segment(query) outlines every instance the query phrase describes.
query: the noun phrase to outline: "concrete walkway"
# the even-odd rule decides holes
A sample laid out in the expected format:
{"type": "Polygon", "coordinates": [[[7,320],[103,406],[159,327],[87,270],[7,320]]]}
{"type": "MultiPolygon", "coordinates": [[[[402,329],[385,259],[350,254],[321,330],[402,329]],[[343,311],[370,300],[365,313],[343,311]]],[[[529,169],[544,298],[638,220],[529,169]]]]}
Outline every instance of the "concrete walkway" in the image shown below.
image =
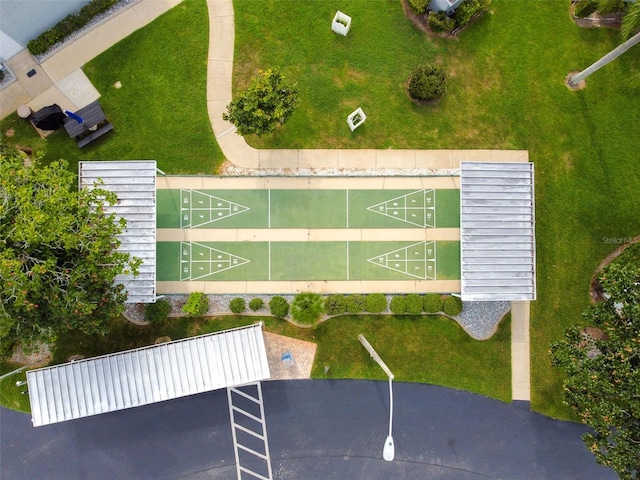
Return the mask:
{"type": "MultiPolygon", "coordinates": [[[[308,150],[258,150],[248,145],[242,136],[236,134],[233,125],[222,120],[222,114],[231,100],[234,45],[234,13],[232,0],[207,0],[210,24],[210,32],[207,77],[207,107],[215,136],[226,158],[234,164],[251,169],[337,169],[341,170],[364,169],[458,169],[461,161],[512,162],[528,162],[527,151],[477,150],[377,150],[373,149],[355,150],[328,149],[308,150]]],[[[80,69],[85,63],[181,2],[183,0],[139,0],[68,44],[38,65],[26,50],[9,59],[9,65],[16,75],[17,81],[0,91],[0,119],[13,112],[21,105],[29,105],[33,111],[57,102],[63,109],[76,110],[96,100],[100,95],[80,69]]],[[[529,309],[529,302],[513,303],[512,314],[512,376],[513,396],[515,400],[530,400],[529,309]]]]}

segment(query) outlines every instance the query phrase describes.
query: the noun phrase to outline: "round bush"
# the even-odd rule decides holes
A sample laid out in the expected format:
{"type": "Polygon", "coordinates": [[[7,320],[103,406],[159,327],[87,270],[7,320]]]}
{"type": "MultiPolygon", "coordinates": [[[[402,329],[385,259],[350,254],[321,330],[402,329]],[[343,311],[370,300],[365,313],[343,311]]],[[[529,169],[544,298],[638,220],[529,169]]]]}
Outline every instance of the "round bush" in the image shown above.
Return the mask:
{"type": "Polygon", "coordinates": [[[231,310],[234,314],[238,314],[243,313],[246,309],[246,304],[244,298],[240,297],[236,297],[231,300],[229,305],[231,310]]]}
{"type": "Polygon", "coordinates": [[[340,294],[334,294],[329,296],[325,299],[324,306],[325,312],[329,315],[339,315],[345,313],[346,309],[346,299],[344,295],[340,294]]]}
{"type": "Polygon", "coordinates": [[[446,315],[451,316],[455,316],[459,315],[462,311],[462,300],[458,297],[452,296],[448,296],[444,298],[443,311],[446,315]]]}
{"type": "Polygon", "coordinates": [[[443,301],[442,297],[438,294],[431,293],[427,294],[423,298],[423,308],[425,312],[430,313],[436,313],[442,311],[443,307],[443,301]]]}
{"type": "Polygon", "coordinates": [[[598,12],[601,14],[608,14],[620,11],[625,8],[625,0],[600,0],[598,3],[598,12]]]}
{"type": "Polygon", "coordinates": [[[249,308],[254,312],[259,310],[264,306],[264,302],[262,298],[253,298],[249,303],[249,308]]]}
{"type": "Polygon", "coordinates": [[[417,15],[421,15],[425,13],[429,4],[430,0],[408,0],[408,3],[410,7],[417,15]]]}
{"type": "Polygon", "coordinates": [[[583,18],[588,16],[595,12],[598,8],[598,2],[595,0],[580,0],[575,4],[574,11],[574,15],[579,18],[583,18]]]}
{"type": "Polygon", "coordinates": [[[392,313],[397,314],[404,314],[407,312],[406,303],[406,297],[401,295],[397,295],[392,297],[390,304],[390,309],[392,313]]]}
{"type": "Polygon", "coordinates": [[[432,31],[439,33],[444,32],[448,32],[452,31],[455,26],[455,22],[452,18],[448,17],[444,11],[440,11],[436,12],[431,12],[428,17],[428,24],[432,31]]]}
{"type": "Polygon", "coordinates": [[[353,314],[358,314],[364,312],[366,307],[366,301],[364,295],[356,294],[352,294],[347,297],[346,302],[346,311],[353,314]]]}
{"type": "Polygon", "coordinates": [[[186,304],[182,308],[183,313],[187,313],[190,318],[197,318],[202,316],[208,311],[209,303],[209,299],[207,295],[201,292],[192,292],[189,296],[186,304]]]}
{"type": "Polygon", "coordinates": [[[422,101],[428,101],[438,99],[444,94],[446,81],[446,76],[442,67],[435,65],[424,65],[413,71],[409,79],[408,92],[411,98],[422,101]]]}
{"type": "Polygon", "coordinates": [[[289,311],[289,305],[285,298],[280,296],[275,296],[269,301],[269,306],[271,314],[279,318],[284,318],[288,315],[289,311]]]}
{"type": "Polygon", "coordinates": [[[145,313],[144,311],[145,320],[152,323],[158,324],[162,323],[167,320],[168,316],[171,312],[172,308],[170,303],[166,300],[159,300],[154,303],[148,304],[145,307],[145,313]]]}
{"type": "Polygon", "coordinates": [[[296,295],[291,305],[291,317],[297,322],[306,325],[314,325],[320,318],[323,312],[323,304],[322,297],[318,294],[307,292],[296,295]]]}
{"type": "Polygon", "coordinates": [[[422,313],[423,309],[423,301],[421,296],[417,294],[410,294],[405,297],[405,301],[406,313],[414,315],[418,315],[422,313]]]}
{"type": "Polygon", "coordinates": [[[379,313],[383,312],[387,310],[387,300],[384,294],[378,293],[366,295],[365,306],[366,310],[371,313],[379,313]]]}

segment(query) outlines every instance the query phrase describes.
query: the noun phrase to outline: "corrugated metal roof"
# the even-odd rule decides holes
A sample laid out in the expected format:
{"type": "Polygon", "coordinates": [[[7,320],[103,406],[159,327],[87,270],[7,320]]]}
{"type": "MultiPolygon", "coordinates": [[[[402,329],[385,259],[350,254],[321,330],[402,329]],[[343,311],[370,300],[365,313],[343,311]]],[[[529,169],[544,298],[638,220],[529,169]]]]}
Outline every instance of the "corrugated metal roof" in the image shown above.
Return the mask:
{"type": "Polygon", "coordinates": [[[156,295],[156,161],[85,161],[79,163],[79,178],[80,186],[86,188],[93,185],[96,180],[100,179],[105,183],[100,187],[117,194],[119,201],[116,205],[104,207],[107,213],[115,213],[118,218],[125,218],[127,226],[119,237],[121,244],[118,250],[128,253],[143,260],[138,276],[124,275],[117,276],[116,281],[123,284],[128,294],[127,303],[154,303],[156,295]]]}
{"type": "Polygon", "coordinates": [[[33,425],[40,426],[140,406],[190,395],[267,379],[270,375],[261,323],[226,331],[59,365],[26,372],[33,425]]]}
{"type": "Polygon", "coordinates": [[[489,163],[461,162],[461,258],[462,262],[461,295],[463,300],[498,300],[502,301],[523,300],[532,300],[536,299],[535,255],[534,163],[489,163]]]}

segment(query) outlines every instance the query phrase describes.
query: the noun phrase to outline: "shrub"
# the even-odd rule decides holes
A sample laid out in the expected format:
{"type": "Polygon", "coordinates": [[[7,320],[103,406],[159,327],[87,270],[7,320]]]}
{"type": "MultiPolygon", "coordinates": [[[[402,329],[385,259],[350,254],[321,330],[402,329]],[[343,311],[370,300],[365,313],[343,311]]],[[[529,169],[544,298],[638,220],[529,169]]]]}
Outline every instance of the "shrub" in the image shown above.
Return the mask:
{"type": "Polygon", "coordinates": [[[201,292],[192,292],[188,298],[187,303],[182,307],[182,311],[187,314],[190,318],[196,318],[201,317],[208,311],[209,303],[209,299],[207,295],[201,292]]]}
{"type": "Polygon", "coordinates": [[[416,14],[421,15],[425,13],[427,9],[430,2],[430,0],[408,0],[408,3],[410,7],[416,14]]]}
{"type": "Polygon", "coordinates": [[[264,306],[264,302],[263,299],[259,298],[253,298],[249,303],[249,308],[254,312],[259,310],[264,306]]]}
{"type": "Polygon", "coordinates": [[[408,92],[412,99],[424,101],[434,100],[442,96],[445,90],[446,76],[442,67],[434,65],[425,65],[419,67],[413,71],[409,79],[408,92]]]}
{"type": "Polygon", "coordinates": [[[428,24],[432,31],[437,32],[448,32],[452,31],[455,26],[455,22],[452,18],[448,17],[444,11],[439,11],[437,12],[431,12],[428,17],[428,24]]]}
{"type": "Polygon", "coordinates": [[[462,312],[462,302],[460,298],[455,296],[447,296],[444,300],[443,307],[443,311],[446,315],[454,317],[458,315],[462,312]]]}
{"type": "Polygon", "coordinates": [[[346,302],[346,311],[350,313],[357,314],[364,312],[366,307],[366,301],[364,296],[359,294],[352,294],[347,297],[346,302]]]}
{"type": "Polygon", "coordinates": [[[408,314],[417,315],[422,313],[423,309],[423,301],[421,296],[417,294],[410,294],[405,297],[406,311],[408,314]]]}
{"type": "Polygon", "coordinates": [[[269,301],[269,306],[271,314],[279,318],[284,318],[288,315],[289,311],[289,305],[285,298],[281,296],[275,296],[269,301]]]}
{"type": "Polygon", "coordinates": [[[462,27],[469,23],[470,20],[479,12],[486,9],[492,1],[490,0],[466,0],[458,6],[454,13],[454,19],[457,27],[462,27]]]}
{"type": "Polygon", "coordinates": [[[238,314],[243,313],[246,309],[246,305],[245,300],[241,297],[236,297],[231,300],[229,305],[231,310],[234,314],[238,314]]]}
{"type": "Polygon", "coordinates": [[[623,0],[598,0],[598,9],[597,7],[598,12],[602,14],[606,14],[616,12],[621,10],[624,8],[624,4],[623,0]]]}
{"type": "Polygon", "coordinates": [[[284,77],[277,68],[264,71],[260,70],[258,76],[254,78],[248,89],[242,92],[236,93],[235,97],[227,106],[227,112],[223,113],[222,118],[235,125],[238,134],[245,136],[253,134],[260,135],[272,132],[276,127],[285,123],[299,105],[297,85],[285,83],[284,77]]]}
{"type": "Polygon", "coordinates": [[[171,304],[166,300],[159,300],[154,303],[147,304],[145,307],[144,316],[146,321],[156,324],[162,323],[166,321],[172,309],[171,304]]]}
{"type": "Polygon", "coordinates": [[[322,297],[318,294],[308,292],[304,292],[296,295],[291,305],[291,317],[297,322],[306,325],[314,325],[319,319],[323,312],[323,304],[322,297]]]}
{"type": "Polygon", "coordinates": [[[435,294],[431,293],[432,294],[426,294],[423,298],[423,308],[425,312],[430,313],[436,313],[442,311],[443,307],[443,299],[439,294],[435,294]]]}
{"type": "Polygon", "coordinates": [[[387,300],[384,294],[377,293],[366,295],[365,306],[366,310],[371,313],[379,313],[383,312],[387,310],[387,300]]]}
{"type": "Polygon", "coordinates": [[[579,18],[583,18],[588,16],[595,12],[598,8],[598,4],[597,0],[580,0],[575,4],[574,11],[574,15],[579,18]]]}
{"type": "Polygon", "coordinates": [[[346,299],[344,295],[338,294],[334,294],[329,296],[325,299],[324,306],[325,312],[329,315],[339,315],[345,313],[347,305],[346,299]]]}
{"type": "Polygon", "coordinates": [[[392,313],[397,314],[404,314],[407,312],[406,303],[406,297],[402,295],[397,295],[392,297],[390,304],[390,309],[392,313]]]}
{"type": "Polygon", "coordinates": [[[40,55],[45,53],[52,47],[58,43],[63,41],[72,34],[81,29],[91,21],[95,17],[105,12],[115,5],[119,0],[93,0],[83,7],[79,11],[64,18],[50,29],[42,33],[36,38],[29,41],[27,45],[29,52],[33,55],[40,55]]]}

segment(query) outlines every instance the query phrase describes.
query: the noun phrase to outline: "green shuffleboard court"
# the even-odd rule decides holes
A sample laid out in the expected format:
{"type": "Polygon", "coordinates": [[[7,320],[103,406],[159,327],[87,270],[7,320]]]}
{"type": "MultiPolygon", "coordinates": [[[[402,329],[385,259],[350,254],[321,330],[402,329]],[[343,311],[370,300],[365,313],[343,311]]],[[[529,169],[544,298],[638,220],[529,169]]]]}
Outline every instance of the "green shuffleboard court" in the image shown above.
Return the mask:
{"type": "Polygon", "coordinates": [[[345,281],[376,280],[460,280],[460,243],[456,241],[423,241],[419,242],[393,241],[356,241],[298,242],[277,241],[273,242],[157,242],[157,280],[162,281],[284,281],[307,280],[345,281]]]}
{"type": "Polygon", "coordinates": [[[460,224],[460,210],[459,189],[385,190],[237,190],[233,189],[225,190],[162,189],[157,191],[157,228],[253,229],[293,229],[302,228],[325,229],[372,228],[458,228],[460,224]]]}

